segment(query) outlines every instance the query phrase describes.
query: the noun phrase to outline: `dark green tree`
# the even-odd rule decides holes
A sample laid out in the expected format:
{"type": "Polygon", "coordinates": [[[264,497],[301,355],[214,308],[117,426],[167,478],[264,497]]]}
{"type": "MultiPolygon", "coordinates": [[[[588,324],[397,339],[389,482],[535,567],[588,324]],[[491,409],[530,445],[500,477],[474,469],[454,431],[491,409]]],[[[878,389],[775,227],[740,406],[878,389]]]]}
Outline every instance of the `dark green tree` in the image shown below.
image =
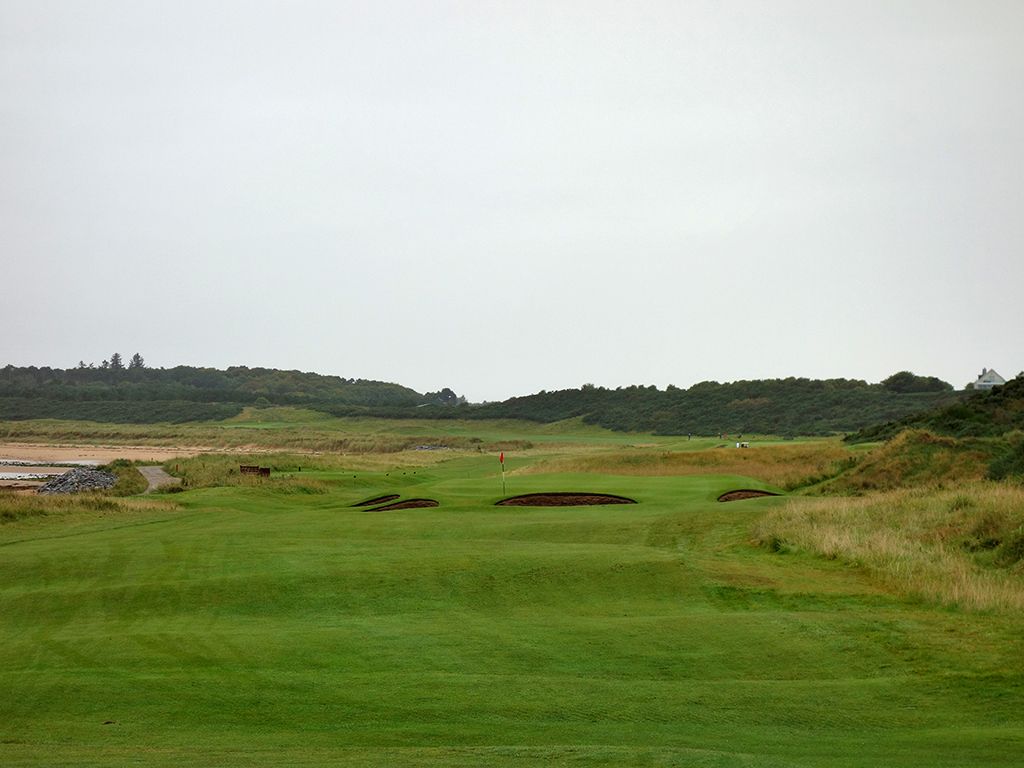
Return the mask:
{"type": "Polygon", "coordinates": [[[901,371],[892,375],[881,382],[881,386],[890,391],[902,394],[922,392],[937,392],[950,391],[954,388],[949,384],[935,377],[918,376],[908,371],[901,371]]]}

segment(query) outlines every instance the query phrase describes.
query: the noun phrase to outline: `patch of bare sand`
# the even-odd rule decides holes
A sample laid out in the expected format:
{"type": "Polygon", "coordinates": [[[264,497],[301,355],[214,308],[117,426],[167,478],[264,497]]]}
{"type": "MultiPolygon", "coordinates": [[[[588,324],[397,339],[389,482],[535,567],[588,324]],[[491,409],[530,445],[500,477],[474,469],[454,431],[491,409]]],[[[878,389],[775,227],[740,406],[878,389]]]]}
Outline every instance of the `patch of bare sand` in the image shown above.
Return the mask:
{"type": "Polygon", "coordinates": [[[54,466],[35,464],[10,464],[4,463],[0,458],[0,479],[11,479],[2,476],[9,474],[61,475],[69,470],[69,466],[54,466]]]}
{"type": "Polygon", "coordinates": [[[0,459],[33,462],[95,462],[103,464],[120,458],[124,459],[144,461],[164,461],[175,458],[184,458],[216,450],[211,448],[191,446],[184,447],[125,446],[27,443],[0,443],[0,459]]]}

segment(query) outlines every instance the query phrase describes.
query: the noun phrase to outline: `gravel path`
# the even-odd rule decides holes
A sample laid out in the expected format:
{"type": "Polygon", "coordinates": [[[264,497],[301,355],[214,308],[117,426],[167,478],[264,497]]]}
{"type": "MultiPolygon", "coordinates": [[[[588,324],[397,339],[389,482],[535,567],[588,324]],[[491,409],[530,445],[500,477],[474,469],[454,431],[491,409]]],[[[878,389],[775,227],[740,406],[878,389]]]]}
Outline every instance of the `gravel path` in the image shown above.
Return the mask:
{"type": "Polygon", "coordinates": [[[181,479],[170,475],[160,467],[156,466],[141,466],[137,469],[147,479],[148,485],[145,493],[150,493],[160,486],[171,485],[180,485],[181,479]]]}

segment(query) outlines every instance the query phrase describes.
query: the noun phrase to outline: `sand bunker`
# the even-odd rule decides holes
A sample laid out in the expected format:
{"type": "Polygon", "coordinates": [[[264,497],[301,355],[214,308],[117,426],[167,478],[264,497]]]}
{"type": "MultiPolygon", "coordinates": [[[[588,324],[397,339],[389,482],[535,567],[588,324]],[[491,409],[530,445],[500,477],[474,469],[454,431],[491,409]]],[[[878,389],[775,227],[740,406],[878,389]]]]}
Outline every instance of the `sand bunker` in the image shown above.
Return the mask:
{"type": "Polygon", "coordinates": [[[378,505],[398,499],[401,496],[398,494],[390,494],[372,498],[352,505],[354,507],[360,507],[378,505]]]}
{"type": "Polygon", "coordinates": [[[374,508],[375,509],[367,510],[373,512],[420,508],[439,507],[439,502],[432,499],[418,498],[414,498],[374,508]]]}
{"type": "Polygon", "coordinates": [[[557,506],[580,506],[618,504],[636,504],[635,500],[626,497],[608,494],[568,492],[551,492],[545,493],[526,494],[510,497],[497,502],[496,505],[503,506],[540,506],[544,507],[557,506]]]}
{"type": "Polygon", "coordinates": [[[720,502],[727,502],[769,496],[779,496],[780,494],[762,490],[744,489],[741,489],[727,492],[719,496],[717,500],[720,502]]]}

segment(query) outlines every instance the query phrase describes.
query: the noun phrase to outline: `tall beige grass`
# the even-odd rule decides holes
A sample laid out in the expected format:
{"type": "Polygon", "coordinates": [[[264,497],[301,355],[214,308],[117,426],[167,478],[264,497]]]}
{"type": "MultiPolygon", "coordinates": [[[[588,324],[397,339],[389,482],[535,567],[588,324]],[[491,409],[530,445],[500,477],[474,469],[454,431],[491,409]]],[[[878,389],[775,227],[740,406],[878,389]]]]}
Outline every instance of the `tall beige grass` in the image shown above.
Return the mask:
{"type": "Polygon", "coordinates": [[[971,610],[1024,609],[1024,487],[976,481],[953,490],[903,489],[856,498],[796,499],[767,515],[754,527],[755,541],[779,551],[808,551],[861,566],[896,592],[971,610]]]}
{"type": "Polygon", "coordinates": [[[701,451],[664,451],[639,449],[619,450],[581,457],[559,458],[538,463],[522,471],[526,473],[577,472],[650,476],[712,474],[726,474],[752,477],[777,487],[789,490],[833,475],[854,462],[854,454],[835,439],[789,445],[778,445],[740,449],[724,447],[701,451]]]}
{"type": "Polygon", "coordinates": [[[107,424],[103,423],[41,420],[20,422],[0,422],[0,440],[11,442],[33,442],[88,445],[177,446],[199,447],[212,450],[277,450],[358,454],[375,454],[396,453],[411,450],[424,443],[456,450],[523,450],[533,447],[529,441],[517,440],[486,441],[476,436],[444,434],[445,424],[437,424],[437,432],[414,435],[392,434],[380,429],[398,425],[381,419],[374,425],[357,421],[353,425],[343,420],[322,417],[320,421],[288,424],[273,428],[240,428],[229,423],[149,424],[107,424]]]}
{"type": "Polygon", "coordinates": [[[60,495],[40,495],[33,493],[0,492],[0,525],[37,517],[68,515],[119,515],[129,512],[155,509],[173,509],[174,505],[164,501],[113,498],[100,492],[60,495]]]}
{"type": "Polygon", "coordinates": [[[266,487],[273,490],[318,493],[327,492],[328,485],[307,475],[310,471],[345,472],[376,472],[409,470],[428,467],[451,456],[448,451],[408,451],[400,453],[323,454],[317,455],[286,453],[232,454],[203,454],[193,457],[167,460],[163,465],[171,474],[182,478],[184,488],[191,488],[237,485],[266,487]],[[271,469],[270,479],[240,473],[240,465],[257,465],[271,469]]]}
{"type": "Polygon", "coordinates": [[[985,477],[989,463],[999,448],[999,443],[991,440],[969,438],[959,439],[936,435],[924,430],[906,430],[891,440],[875,448],[865,455],[856,467],[830,480],[817,489],[821,493],[855,494],[915,486],[952,487],[965,481],[979,480],[985,477]]]}

